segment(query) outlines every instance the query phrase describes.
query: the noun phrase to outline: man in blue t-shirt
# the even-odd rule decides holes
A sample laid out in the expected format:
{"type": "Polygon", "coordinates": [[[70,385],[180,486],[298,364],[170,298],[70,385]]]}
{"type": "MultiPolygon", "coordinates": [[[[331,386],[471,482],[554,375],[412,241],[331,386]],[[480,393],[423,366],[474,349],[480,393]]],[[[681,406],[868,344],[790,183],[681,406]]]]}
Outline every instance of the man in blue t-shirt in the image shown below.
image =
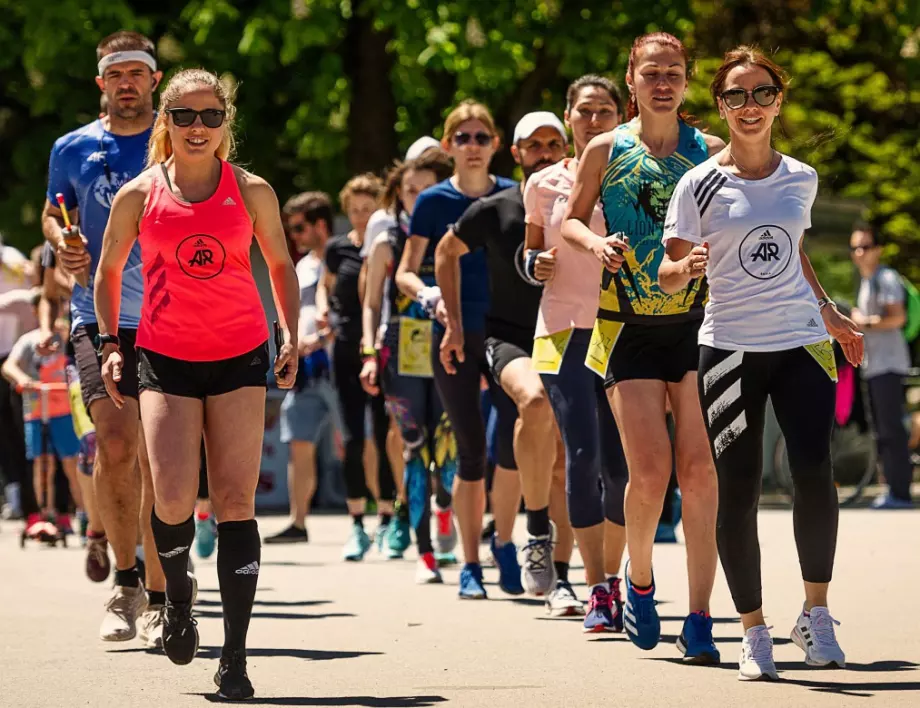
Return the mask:
{"type": "Polygon", "coordinates": [[[138,620],[142,639],[151,647],[161,645],[165,582],[149,528],[153,500],[149,466],[144,456],[139,456],[140,441],[137,370],[134,348],[143,294],[140,248],[136,242],[124,270],[119,332],[102,337],[121,346],[125,359],[119,390],[127,398],[123,409],[118,409],[107,395],[101,377],[101,362],[96,350],[106,341],[99,341],[93,299],[93,283],[112,202],[120,187],[143,172],[154,119],[153,95],[163,75],[157,68],[155,45],[148,38],[133,32],[118,32],[102,40],[97,48],[98,75],[95,82],[107,100],[106,115],[56,140],[51,153],[47,197],[42,219],[44,235],[55,250],[60,267],[75,278],[71,304],[73,329],[71,339],[81,384],[83,401],[97,429],[97,453],[94,469],[96,501],[105,532],[91,531],[87,546],[87,575],[98,580],[100,567],[107,566],[107,543],[111,544],[115,557],[115,588],[99,633],[102,641],[125,641],[136,637],[138,620]],[[136,560],[136,545],[139,519],[143,530],[148,598],[141,583],[136,560]],[[63,195],[63,204],[74,227],[66,229],[57,194],[63,195]],[[144,484],[136,475],[135,465],[140,460],[144,484]]]}

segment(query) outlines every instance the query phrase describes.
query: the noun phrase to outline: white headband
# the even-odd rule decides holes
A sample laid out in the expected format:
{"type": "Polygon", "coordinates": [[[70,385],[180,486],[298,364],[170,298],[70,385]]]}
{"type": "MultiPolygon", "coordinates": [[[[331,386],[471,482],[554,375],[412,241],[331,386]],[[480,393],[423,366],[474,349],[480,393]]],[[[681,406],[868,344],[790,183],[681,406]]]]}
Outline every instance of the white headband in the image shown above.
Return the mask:
{"type": "Polygon", "coordinates": [[[157,70],[156,60],[151,55],[145,51],[139,50],[130,50],[132,51],[115,52],[107,55],[98,61],[98,75],[102,77],[106,69],[115,64],[132,61],[141,62],[147,65],[153,73],[157,70]]]}

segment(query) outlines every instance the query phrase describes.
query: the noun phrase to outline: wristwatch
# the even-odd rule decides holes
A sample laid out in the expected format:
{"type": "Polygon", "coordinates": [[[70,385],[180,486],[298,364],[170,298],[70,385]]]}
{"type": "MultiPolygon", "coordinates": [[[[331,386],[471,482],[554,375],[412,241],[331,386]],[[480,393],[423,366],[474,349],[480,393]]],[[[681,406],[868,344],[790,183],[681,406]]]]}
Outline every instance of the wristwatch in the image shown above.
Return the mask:
{"type": "Polygon", "coordinates": [[[832,305],[836,307],[836,303],[832,300],[828,298],[819,298],[817,302],[820,313],[826,305],[832,305]]]}
{"type": "Polygon", "coordinates": [[[120,348],[120,340],[117,334],[97,334],[94,339],[94,343],[97,353],[101,354],[105,345],[110,344],[114,344],[120,348]]]}

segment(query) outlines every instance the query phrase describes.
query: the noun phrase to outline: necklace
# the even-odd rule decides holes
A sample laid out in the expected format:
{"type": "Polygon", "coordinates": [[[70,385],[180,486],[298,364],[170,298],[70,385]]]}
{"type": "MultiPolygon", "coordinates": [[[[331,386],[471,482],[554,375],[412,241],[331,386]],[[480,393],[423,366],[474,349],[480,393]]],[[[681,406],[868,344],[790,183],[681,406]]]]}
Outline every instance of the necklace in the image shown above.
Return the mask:
{"type": "MultiPolygon", "coordinates": [[[[738,161],[732,152],[729,146],[729,155],[734,163],[741,171],[753,176],[760,177],[760,173],[745,167],[738,161]]],[[[771,166],[776,150],[771,148],[770,158],[767,164],[767,169],[771,166]]]]}

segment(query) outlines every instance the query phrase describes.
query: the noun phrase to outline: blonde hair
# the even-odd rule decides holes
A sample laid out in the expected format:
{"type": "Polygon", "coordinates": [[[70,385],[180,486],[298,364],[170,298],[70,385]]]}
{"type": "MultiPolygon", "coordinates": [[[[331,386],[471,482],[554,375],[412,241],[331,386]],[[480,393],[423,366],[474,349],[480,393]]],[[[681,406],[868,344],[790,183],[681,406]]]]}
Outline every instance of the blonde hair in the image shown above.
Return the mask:
{"type": "Polygon", "coordinates": [[[469,120],[478,120],[484,124],[491,135],[496,136],[498,132],[492,114],[485,105],[470,99],[463,101],[449,113],[445,121],[443,139],[449,142],[461,124],[469,120]]]}
{"type": "Polygon", "coordinates": [[[234,155],[236,144],[233,128],[236,111],[230,88],[223,83],[217,75],[202,69],[186,69],[173,75],[161,93],[158,113],[148,145],[148,157],[146,167],[150,167],[166,161],[174,152],[168,130],[168,118],[167,109],[171,107],[185,94],[200,88],[210,88],[226,112],[223,138],[215,153],[218,158],[228,160],[234,155]]]}
{"type": "Polygon", "coordinates": [[[344,211],[348,211],[348,206],[351,198],[356,195],[365,195],[370,197],[376,201],[380,198],[384,188],[382,180],[370,171],[356,176],[350,179],[341,190],[339,194],[340,205],[344,211]]]}

